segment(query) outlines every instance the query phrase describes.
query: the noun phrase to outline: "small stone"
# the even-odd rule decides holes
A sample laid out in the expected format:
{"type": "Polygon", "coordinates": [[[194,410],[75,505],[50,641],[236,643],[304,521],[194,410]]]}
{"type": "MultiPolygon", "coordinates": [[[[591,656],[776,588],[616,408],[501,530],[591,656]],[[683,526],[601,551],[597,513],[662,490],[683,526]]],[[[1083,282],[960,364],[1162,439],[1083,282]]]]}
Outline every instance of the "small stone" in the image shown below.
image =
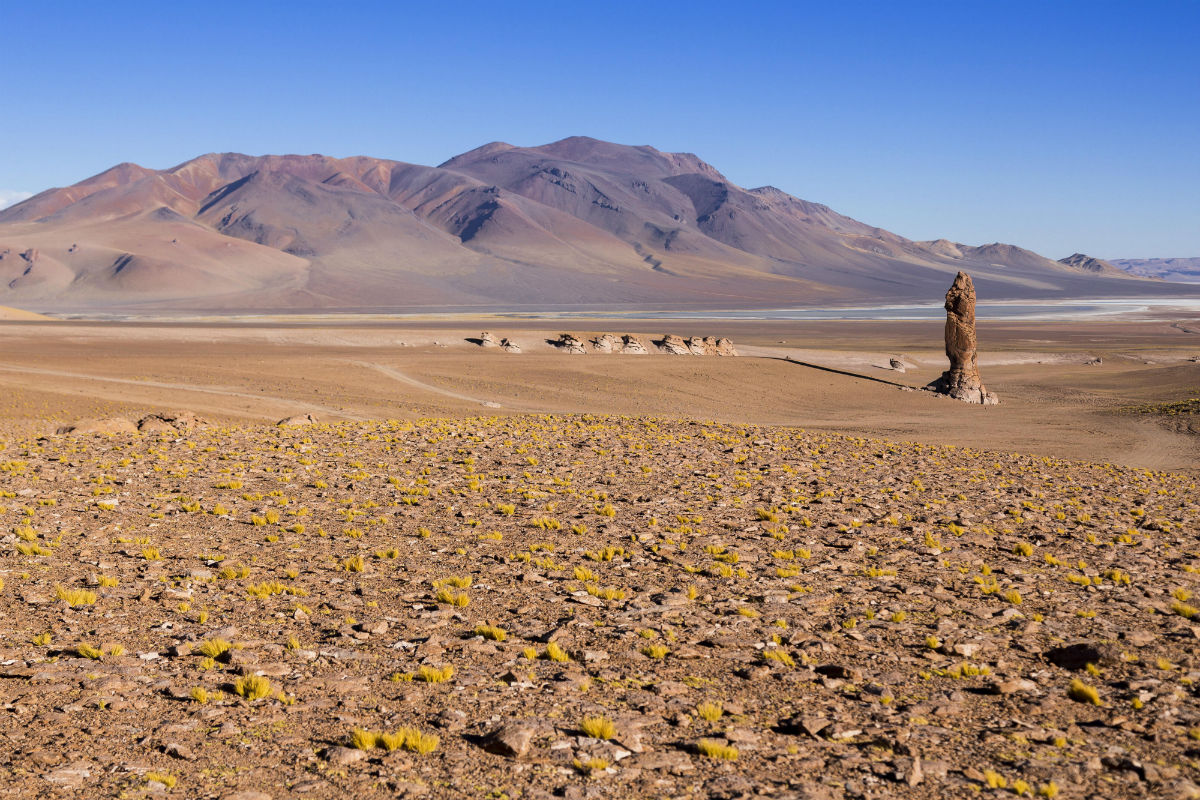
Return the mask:
{"type": "Polygon", "coordinates": [[[169,756],[183,760],[192,761],[196,758],[195,754],[186,746],[175,743],[168,743],[164,748],[164,752],[169,756]]]}
{"type": "Polygon", "coordinates": [[[909,769],[905,777],[905,782],[909,787],[914,787],[920,784],[924,779],[924,775],[920,756],[915,756],[909,769]]]}
{"type": "Polygon", "coordinates": [[[845,680],[854,683],[860,683],[863,679],[863,675],[862,671],[856,668],[833,664],[834,665],[824,665],[816,667],[814,671],[819,674],[841,680],[845,680]]]}
{"type": "Polygon", "coordinates": [[[1037,684],[1032,680],[1018,678],[1009,680],[997,681],[988,684],[988,688],[993,694],[1008,695],[1020,693],[1036,693],[1037,689],[1037,684]]]}
{"type": "Polygon", "coordinates": [[[652,690],[658,695],[662,697],[673,697],[687,694],[690,690],[688,686],[680,681],[659,681],[652,690]]]}
{"type": "Polygon", "coordinates": [[[366,758],[366,753],[361,750],[340,746],[335,746],[326,750],[325,757],[330,763],[338,765],[347,765],[355,763],[366,758]]]}
{"type": "Polygon", "coordinates": [[[53,771],[43,776],[48,782],[65,786],[80,786],[84,781],[90,777],[90,771],[85,763],[76,763],[64,768],[53,771]]]}
{"type": "Polygon", "coordinates": [[[519,758],[526,754],[530,747],[535,730],[533,726],[525,724],[513,723],[500,728],[485,738],[481,746],[488,752],[510,758],[519,758]]]}
{"type": "Polygon", "coordinates": [[[451,709],[445,709],[434,720],[434,724],[443,729],[452,732],[459,731],[466,727],[468,716],[462,711],[451,709]]]}
{"type": "Polygon", "coordinates": [[[1044,653],[1045,658],[1053,664],[1064,669],[1076,671],[1085,669],[1089,663],[1098,667],[1103,666],[1114,666],[1121,663],[1120,652],[1115,646],[1085,642],[1080,642],[1064,646],[1053,648],[1044,653]]]}

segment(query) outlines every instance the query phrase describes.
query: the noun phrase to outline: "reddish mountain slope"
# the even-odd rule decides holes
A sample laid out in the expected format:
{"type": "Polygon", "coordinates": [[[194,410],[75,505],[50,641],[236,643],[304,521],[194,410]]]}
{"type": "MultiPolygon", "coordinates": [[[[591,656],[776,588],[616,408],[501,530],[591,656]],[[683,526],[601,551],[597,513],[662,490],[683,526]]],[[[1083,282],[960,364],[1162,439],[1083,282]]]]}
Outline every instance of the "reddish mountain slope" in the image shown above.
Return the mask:
{"type": "Polygon", "coordinates": [[[493,142],[434,168],[366,157],[205,155],[164,171],[124,163],[68,188],[48,190],[0,213],[0,303],[44,310],[110,308],[287,309],[479,306],[675,306],[740,307],[857,301],[936,300],[957,269],[970,269],[981,292],[993,298],[1137,293],[1145,281],[1113,280],[1086,267],[1058,263],[1010,245],[966,246],[944,241],[914,242],[772,188],[742,189],[697,157],[574,137],[533,149],[493,142]]]}

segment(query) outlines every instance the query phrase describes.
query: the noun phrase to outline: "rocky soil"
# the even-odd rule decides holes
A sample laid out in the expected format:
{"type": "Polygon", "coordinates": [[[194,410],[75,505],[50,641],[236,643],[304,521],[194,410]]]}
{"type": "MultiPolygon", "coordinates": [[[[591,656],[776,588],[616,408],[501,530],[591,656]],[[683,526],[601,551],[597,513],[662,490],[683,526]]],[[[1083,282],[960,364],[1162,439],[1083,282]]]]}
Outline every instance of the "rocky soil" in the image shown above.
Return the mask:
{"type": "Polygon", "coordinates": [[[264,798],[304,797],[567,798],[753,797],[840,798],[1015,796],[1188,798],[1200,795],[1200,620],[1197,616],[1200,510],[1194,478],[1104,465],[769,428],[591,416],[532,417],[236,429],[212,427],[10,441],[0,451],[0,796],[264,798]]]}

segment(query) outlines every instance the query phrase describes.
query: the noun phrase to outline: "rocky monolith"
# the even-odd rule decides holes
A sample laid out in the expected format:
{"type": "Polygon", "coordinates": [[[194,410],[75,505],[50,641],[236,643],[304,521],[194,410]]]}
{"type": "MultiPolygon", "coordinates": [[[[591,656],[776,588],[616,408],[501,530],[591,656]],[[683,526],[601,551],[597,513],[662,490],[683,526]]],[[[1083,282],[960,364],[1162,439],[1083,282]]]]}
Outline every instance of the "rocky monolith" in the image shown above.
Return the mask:
{"type": "Polygon", "coordinates": [[[965,402],[987,405],[998,404],[999,400],[995,394],[987,391],[981,381],[977,364],[977,342],[975,326],[976,293],[970,276],[960,270],[946,295],[945,304],[947,315],[945,330],[945,349],[951,368],[925,388],[965,402]]]}

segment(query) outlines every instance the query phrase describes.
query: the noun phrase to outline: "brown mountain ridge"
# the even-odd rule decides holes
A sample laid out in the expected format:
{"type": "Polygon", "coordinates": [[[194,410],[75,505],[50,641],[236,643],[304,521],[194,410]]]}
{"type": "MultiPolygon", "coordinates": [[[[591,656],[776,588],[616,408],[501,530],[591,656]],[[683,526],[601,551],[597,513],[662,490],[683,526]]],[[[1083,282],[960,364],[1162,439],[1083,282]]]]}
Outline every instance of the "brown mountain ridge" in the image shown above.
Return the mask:
{"type": "Polygon", "coordinates": [[[971,271],[981,295],[992,299],[1161,293],[1163,284],[1049,259],[1012,245],[972,247],[943,240],[915,242],[770,187],[743,189],[696,156],[573,137],[536,148],[491,143],[433,167],[367,157],[204,155],[163,171],[124,163],[69,187],[48,190],[0,212],[0,304],[43,310],[115,309],[270,310],[467,308],[678,307],[726,308],[937,299],[959,269],[971,271]]]}

